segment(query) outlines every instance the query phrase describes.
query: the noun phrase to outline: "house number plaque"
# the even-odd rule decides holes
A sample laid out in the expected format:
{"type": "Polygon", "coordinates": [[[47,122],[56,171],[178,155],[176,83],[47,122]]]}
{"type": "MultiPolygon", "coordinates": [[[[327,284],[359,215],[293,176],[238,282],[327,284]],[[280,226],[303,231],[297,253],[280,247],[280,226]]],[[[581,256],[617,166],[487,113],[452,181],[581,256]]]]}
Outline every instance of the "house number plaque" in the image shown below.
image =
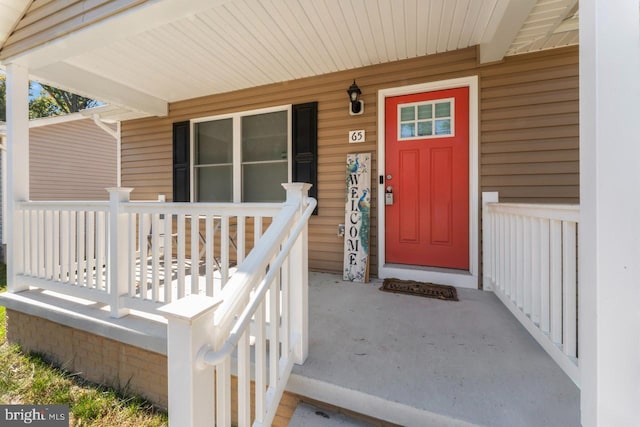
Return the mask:
{"type": "Polygon", "coordinates": [[[365,137],[365,130],[351,130],[353,131],[349,131],[349,143],[360,143],[365,142],[366,138],[365,137]]]}

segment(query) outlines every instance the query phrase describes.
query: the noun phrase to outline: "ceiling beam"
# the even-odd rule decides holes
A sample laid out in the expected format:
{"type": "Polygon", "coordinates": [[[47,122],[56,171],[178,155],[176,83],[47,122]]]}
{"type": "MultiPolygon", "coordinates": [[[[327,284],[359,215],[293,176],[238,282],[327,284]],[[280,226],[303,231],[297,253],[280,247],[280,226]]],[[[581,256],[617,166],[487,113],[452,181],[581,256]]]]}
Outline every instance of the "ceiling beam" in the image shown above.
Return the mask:
{"type": "Polygon", "coordinates": [[[181,18],[194,15],[204,10],[210,10],[231,0],[150,0],[86,27],[77,30],[71,29],[70,33],[18,54],[1,59],[3,64],[17,63],[32,70],[42,68],[49,64],[53,64],[74,56],[105,46],[115,41],[152,29],[181,18]]]}
{"type": "Polygon", "coordinates": [[[92,73],[64,62],[60,62],[35,70],[30,70],[30,75],[40,82],[87,97],[108,103],[123,106],[135,111],[154,116],[166,116],[168,112],[168,104],[165,100],[151,96],[136,89],[92,73]]]}
{"type": "Polygon", "coordinates": [[[501,0],[497,3],[494,13],[483,38],[483,42],[480,45],[480,63],[488,63],[502,60],[504,56],[522,27],[530,12],[538,1],[536,0],[501,0]]]}

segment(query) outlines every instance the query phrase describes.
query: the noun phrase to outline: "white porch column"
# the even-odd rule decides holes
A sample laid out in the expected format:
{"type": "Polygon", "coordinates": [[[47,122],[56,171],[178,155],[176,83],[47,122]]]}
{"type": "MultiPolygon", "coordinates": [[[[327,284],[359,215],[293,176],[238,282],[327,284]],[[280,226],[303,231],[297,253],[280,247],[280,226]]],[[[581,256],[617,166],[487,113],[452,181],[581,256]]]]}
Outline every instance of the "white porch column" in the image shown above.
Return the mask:
{"type": "Polygon", "coordinates": [[[23,265],[21,234],[16,231],[22,230],[22,220],[15,215],[15,202],[29,201],[29,114],[28,105],[29,77],[27,69],[16,64],[9,64],[6,68],[6,76],[7,98],[6,102],[7,112],[7,192],[6,196],[7,202],[6,234],[7,252],[7,283],[9,292],[17,292],[27,289],[27,285],[18,285],[16,281],[17,267],[23,265]]]}
{"type": "Polygon", "coordinates": [[[121,168],[122,160],[122,150],[121,123],[119,120],[117,123],[116,135],[117,133],[116,144],[116,186],[121,188],[122,166],[121,168]]]}
{"type": "Polygon", "coordinates": [[[640,16],[638,0],[580,0],[580,179],[581,219],[579,229],[579,322],[579,351],[581,383],[581,414],[583,426],[638,426],[640,394],[640,16]]]}
{"type": "MultiPolygon", "coordinates": [[[[291,285],[290,289],[291,295],[291,333],[300,337],[294,349],[294,363],[301,365],[304,363],[308,355],[309,347],[309,340],[308,325],[309,321],[308,308],[308,226],[305,225],[291,251],[290,256],[290,281],[291,285]]],[[[300,206],[300,216],[306,208],[304,201],[312,184],[298,183],[291,183],[289,184],[282,184],[286,191],[286,204],[294,204],[300,206]]]]}
{"type": "MultiPolygon", "coordinates": [[[[2,173],[2,183],[1,187],[2,195],[2,217],[6,222],[7,214],[7,193],[8,195],[7,186],[7,153],[6,148],[7,146],[6,135],[1,135],[0,140],[2,147],[1,166],[0,166],[2,173]]],[[[6,231],[7,227],[5,223],[2,235],[2,240],[0,244],[4,245],[5,252],[4,253],[4,257],[5,264],[7,260],[6,245],[7,240],[6,231]]]]}

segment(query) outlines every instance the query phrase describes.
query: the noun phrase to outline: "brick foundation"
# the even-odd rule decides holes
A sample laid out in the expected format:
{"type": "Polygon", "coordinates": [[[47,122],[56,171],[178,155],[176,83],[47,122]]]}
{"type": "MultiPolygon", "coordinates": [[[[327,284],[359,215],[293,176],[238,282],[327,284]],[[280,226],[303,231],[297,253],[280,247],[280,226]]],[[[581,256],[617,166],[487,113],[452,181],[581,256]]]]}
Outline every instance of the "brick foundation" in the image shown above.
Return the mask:
{"type": "Polygon", "coordinates": [[[70,372],[77,373],[84,378],[92,382],[126,390],[144,397],[162,408],[167,408],[167,365],[166,356],[52,322],[48,320],[7,309],[7,338],[9,342],[21,345],[24,350],[43,354],[56,365],[70,372]]]}
{"type": "MultiPolygon", "coordinates": [[[[128,391],[144,397],[161,408],[166,409],[168,405],[167,360],[165,355],[146,350],[63,325],[38,317],[7,309],[7,341],[18,344],[26,351],[42,353],[54,364],[70,372],[76,373],[89,381],[128,391]]],[[[285,392],[273,422],[273,426],[286,426],[291,418],[300,398],[294,394],[285,392]]],[[[234,402],[237,389],[235,377],[232,377],[232,402],[234,402]]],[[[233,404],[232,417],[235,423],[237,411],[233,404]]]]}

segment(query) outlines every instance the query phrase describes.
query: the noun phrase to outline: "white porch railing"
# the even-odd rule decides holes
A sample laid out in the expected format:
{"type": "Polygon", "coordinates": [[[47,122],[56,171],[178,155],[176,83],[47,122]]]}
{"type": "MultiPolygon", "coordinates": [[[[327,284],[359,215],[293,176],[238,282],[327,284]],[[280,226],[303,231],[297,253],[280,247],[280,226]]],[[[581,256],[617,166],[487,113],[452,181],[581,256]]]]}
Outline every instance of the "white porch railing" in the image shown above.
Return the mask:
{"type": "Polygon", "coordinates": [[[567,205],[498,203],[498,193],[483,193],[483,282],[485,290],[492,290],[575,383],[579,386],[577,327],[578,323],[577,298],[578,293],[577,270],[577,229],[579,221],[579,205],[567,205]]]}
{"type": "Polygon", "coordinates": [[[13,283],[19,290],[31,286],[110,305],[112,316],[121,317],[131,309],[154,313],[162,306],[190,294],[213,296],[219,294],[232,274],[283,207],[282,203],[259,204],[130,202],[129,197],[130,189],[110,189],[110,202],[16,202],[17,225],[15,243],[19,248],[15,263],[13,283]]]}
{"type": "Polygon", "coordinates": [[[232,388],[231,365],[234,352],[237,360],[237,401],[238,426],[253,426],[271,425],[294,362],[302,365],[308,352],[307,332],[308,328],[307,229],[307,222],[316,205],[315,200],[301,196],[307,192],[308,184],[291,184],[288,189],[287,202],[264,235],[216,298],[193,294],[161,308],[168,319],[169,409],[170,425],[190,426],[231,426],[232,388]],[[256,342],[252,353],[250,345],[252,339],[256,342]],[[256,386],[250,386],[252,377],[256,386]]]}
{"type": "Polygon", "coordinates": [[[168,319],[169,413],[172,426],[231,425],[231,362],[234,351],[237,358],[237,404],[239,425],[269,425],[274,417],[294,362],[303,364],[308,352],[308,293],[307,222],[317,202],[307,197],[309,184],[284,184],[288,197],[284,204],[195,204],[128,201],[131,189],[110,189],[110,202],[16,202],[16,254],[10,291],[36,287],[109,305],[113,317],[126,316],[131,309],[164,314],[168,319]],[[254,351],[250,350],[250,334],[255,341],[254,351]]]}
{"type": "Polygon", "coordinates": [[[154,311],[161,306],[191,294],[198,294],[212,297],[218,295],[227,283],[234,270],[244,261],[246,252],[263,236],[263,229],[267,228],[275,216],[283,209],[282,204],[228,204],[133,202],[123,204],[121,212],[124,217],[127,239],[125,243],[128,259],[125,266],[129,287],[126,291],[127,298],[124,303],[126,307],[146,311],[154,311]]]}
{"type": "Polygon", "coordinates": [[[75,296],[109,304],[109,286],[107,266],[108,246],[109,202],[29,202],[16,204],[16,214],[19,218],[20,227],[15,232],[15,244],[20,246],[15,262],[15,282],[19,285],[32,286],[60,291],[75,296]]]}

